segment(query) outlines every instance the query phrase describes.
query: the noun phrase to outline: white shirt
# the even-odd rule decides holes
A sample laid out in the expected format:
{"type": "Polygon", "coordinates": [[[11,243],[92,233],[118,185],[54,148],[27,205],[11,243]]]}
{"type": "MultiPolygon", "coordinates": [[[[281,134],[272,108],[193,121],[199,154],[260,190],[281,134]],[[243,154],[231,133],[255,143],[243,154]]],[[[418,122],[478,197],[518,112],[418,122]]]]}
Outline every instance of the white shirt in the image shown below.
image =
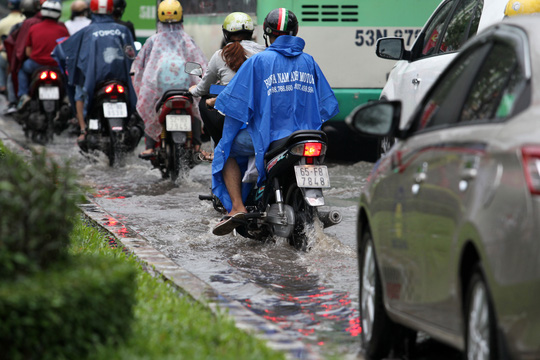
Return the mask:
{"type": "Polygon", "coordinates": [[[74,20],[69,20],[65,22],[65,25],[68,30],[69,34],[72,35],[74,34],[81,29],[85,27],[91,23],[90,19],[84,16],[78,16],[73,19],[74,20]]]}

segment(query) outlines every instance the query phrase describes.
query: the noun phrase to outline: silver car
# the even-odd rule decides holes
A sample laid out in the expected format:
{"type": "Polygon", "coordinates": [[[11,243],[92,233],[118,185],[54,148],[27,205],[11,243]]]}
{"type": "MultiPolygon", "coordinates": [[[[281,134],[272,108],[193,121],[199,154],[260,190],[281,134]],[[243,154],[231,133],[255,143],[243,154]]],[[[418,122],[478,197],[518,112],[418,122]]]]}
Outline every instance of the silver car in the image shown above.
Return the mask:
{"type": "Polygon", "coordinates": [[[361,195],[357,230],[359,255],[361,336],[366,354],[369,358],[384,358],[390,350],[414,339],[417,332],[422,332],[467,353],[468,359],[540,359],[540,16],[522,16],[504,21],[485,30],[466,45],[441,75],[419,104],[406,128],[399,128],[401,105],[399,101],[368,104],[352,112],[347,122],[363,135],[392,136],[400,140],[375,166],[361,195]]]}

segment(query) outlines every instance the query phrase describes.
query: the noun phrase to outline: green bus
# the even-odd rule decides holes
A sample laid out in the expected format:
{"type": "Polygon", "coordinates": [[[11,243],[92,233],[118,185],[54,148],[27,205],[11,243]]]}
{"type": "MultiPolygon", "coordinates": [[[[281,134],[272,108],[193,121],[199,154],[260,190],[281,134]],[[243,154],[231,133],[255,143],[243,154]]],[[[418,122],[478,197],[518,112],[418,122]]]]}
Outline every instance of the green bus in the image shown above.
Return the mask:
{"type": "Polygon", "coordinates": [[[255,35],[258,43],[264,43],[262,35],[262,24],[267,13],[278,7],[286,7],[294,12],[300,22],[298,35],[306,41],[305,51],[314,57],[334,90],[339,103],[340,113],[325,124],[324,129],[330,137],[329,155],[334,155],[334,151],[339,152],[339,158],[345,159],[374,161],[379,158],[378,150],[379,144],[373,139],[360,138],[363,148],[358,150],[358,139],[346,138],[351,133],[343,120],[357,106],[378,98],[394,63],[378,58],[375,54],[376,39],[389,36],[403,37],[407,46],[411,46],[422,27],[441,0],[379,0],[375,1],[355,0],[213,0],[181,0],[184,11],[184,22],[186,31],[191,35],[209,58],[220,47],[222,40],[221,26],[226,14],[235,11],[241,11],[250,14],[257,25],[255,35]]]}

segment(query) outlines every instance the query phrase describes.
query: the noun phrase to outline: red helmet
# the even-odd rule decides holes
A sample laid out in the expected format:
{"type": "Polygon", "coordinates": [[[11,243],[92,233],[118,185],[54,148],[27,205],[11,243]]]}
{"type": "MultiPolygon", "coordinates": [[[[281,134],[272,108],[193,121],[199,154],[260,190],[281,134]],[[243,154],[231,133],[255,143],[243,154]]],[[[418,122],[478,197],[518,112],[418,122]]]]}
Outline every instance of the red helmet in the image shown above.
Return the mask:
{"type": "Polygon", "coordinates": [[[99,14],[112,14],[114,7],[114,1],[112,0],[91,0],[90,5],[90,9],[92,13],[99,14]]]}

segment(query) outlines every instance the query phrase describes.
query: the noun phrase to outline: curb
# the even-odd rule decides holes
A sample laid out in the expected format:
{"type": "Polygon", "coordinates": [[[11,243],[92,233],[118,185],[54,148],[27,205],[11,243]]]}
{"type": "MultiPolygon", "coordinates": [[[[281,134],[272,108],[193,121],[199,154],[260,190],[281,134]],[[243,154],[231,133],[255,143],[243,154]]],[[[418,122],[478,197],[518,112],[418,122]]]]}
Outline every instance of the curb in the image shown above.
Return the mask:
{"type": "Polygon", "coordinates": [[[291,340],[289,335],[276,325],[258,316],[244,307],[241,303],[219,293],[209,285],[174,262],[162,253],[154,248],[146,239],[116,219],[87,197],[89,204],[79,204],[79,208],[86,217],[106,231],[141,261],[148,265],[147,271],[152,271],[171,283],[179,290],[206,306],[215,313],[219,313],[224,309],[234,320],[237,328],[266,342],[267,346],[272,349],[283,352],[288,359],[317,360],[321,359],[320,355],[316,353],[300,341],[296,340],[291,340]]]}

